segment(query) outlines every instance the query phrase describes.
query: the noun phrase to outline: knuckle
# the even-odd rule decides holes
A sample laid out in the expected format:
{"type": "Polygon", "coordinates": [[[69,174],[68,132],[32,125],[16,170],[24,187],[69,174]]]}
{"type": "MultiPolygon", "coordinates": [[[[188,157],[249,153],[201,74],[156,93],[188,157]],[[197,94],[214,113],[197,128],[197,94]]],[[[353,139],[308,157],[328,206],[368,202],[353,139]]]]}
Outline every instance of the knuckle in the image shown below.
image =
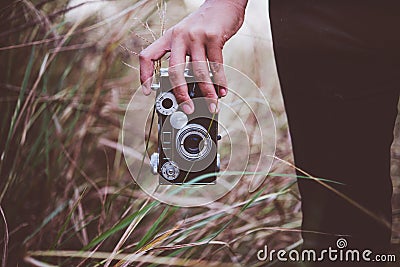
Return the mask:
{"type": "Polygon", "coordinates": [[[149,55],[148,55],[146,50],[142,50],[139,54],[139,60],[142,61],[148,61],[149,59],[149,55]]]}
{"type": "Polygon", "coordinates": [[[189,98],[189,97],[187,93],[184,89],[180,88],[176,88],[174,91],[174,92],[175,97],[179,103],[187,101],[189,98]]]}
{"type": "Polygon", "coordinates": [[[213,89],[208,89],[207,91],[203,93],[204,97],[208,99],[216,99],[218,98],[216,94],[214,89],[212,88],[213,89]]]}
{"type": "Polygon", "coordinates": [[[191,41],[198,40],[204,40],[209,42],[216,43],[219,39],[219,34],[217,31],[213,30],[205,30],[201,28],[193,28],[189,30],[188,30],[187,34],[191,41]]]}
{"type": "Polygon", "coordinates": [[[210,62],[210,67],[213,73],[219,74],[220,73],[222,74],[223,71],[222,64],[215,62],[210,62]]]}
{"type": "Polygon", "coordinates": [[[210,79],[209,74],[209,72],[203,69],[198,69],[194,71],[194,73],[198,81],[199,80],[201,82],[208,81],[210,79]]]}
{"type": "Polygon", "coordinates": [[[168,31],[170,31],[173,38],[175,38],[179,37],[186,31],[185,27],[184,27],[177,25],[175,26],[168,31]]]}
{"type": "Polygon", "coordinates": [[[209,30],[205,32],[205,36],[208,41],[213,42],[217,41],[219,37],[219,36],[218,32],[211,30],[209,30]]]}
{"type": "Polygon", "coordinates": [[[191,29],[188,33],[189,39],[192,41],[198,40],[202,38],[204,35],[205,37],[205,33],[202,29],[196,28],[191,29]]]}
{"type": "Polygon", "coordinates": [[[173,66],[168,69],[168,74],[170,79],[175,80],[179,78],[179,70],[178,72],[177,68],[174,68],[173,66]]]}
{"type": "Polygon", "coordinates": [[[192,41],[193,41],[197,39],[198,37],[198,31],[196,30],[192,30],[194,29],[190,30],[188,33],[188,36],[191,42],[192,41]]]}

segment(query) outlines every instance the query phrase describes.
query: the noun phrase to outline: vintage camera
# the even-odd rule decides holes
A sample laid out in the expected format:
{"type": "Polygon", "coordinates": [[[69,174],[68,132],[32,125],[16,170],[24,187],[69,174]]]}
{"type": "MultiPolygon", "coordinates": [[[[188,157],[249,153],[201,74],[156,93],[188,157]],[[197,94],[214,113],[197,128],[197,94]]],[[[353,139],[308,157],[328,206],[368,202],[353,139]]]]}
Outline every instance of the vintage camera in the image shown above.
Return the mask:
{"type": "Polygon", "coordinates": [[[182,112],[171,89],[173,89],[170,83],[167,69],[160,69],[159,83],[152,84],[152,88],[156,91],[156,101],[155,105],[158,116],[158,153],[153,153],[150,160],[153,174],[159,174],[159,184],[163,185],[178,184],[216,184],[216,175],[200,179],[201,175],[219,172],[220,166],[219,154],[217,152],[217,142],[220,138],[218,134],[218,114],[214,114],[209,111],[207,103],[201,92],[195,77],[186,70],[185,77],[188,88],[188,92],[194,104],[195,109],[194,113],[188,115],[182,112]]]}

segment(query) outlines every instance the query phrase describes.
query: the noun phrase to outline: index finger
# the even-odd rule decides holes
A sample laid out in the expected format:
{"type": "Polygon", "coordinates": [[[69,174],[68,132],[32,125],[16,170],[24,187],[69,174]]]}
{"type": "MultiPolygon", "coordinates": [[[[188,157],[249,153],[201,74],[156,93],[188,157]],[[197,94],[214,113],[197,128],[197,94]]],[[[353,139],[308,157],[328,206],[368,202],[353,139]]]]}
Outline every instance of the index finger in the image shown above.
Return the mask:
{"type": "Polygon", "coordinates": [[[142,87],[143,93],[148,96],[151,92],[151,77],[153,76],[154,68],[154,61],[158,60],[165,54],[170,51],[169,45],[169,41],[167,36],[163,36],[145,49],[141,51],[139,55],[140,71],[140,79],[143,86],[142,87]]]}

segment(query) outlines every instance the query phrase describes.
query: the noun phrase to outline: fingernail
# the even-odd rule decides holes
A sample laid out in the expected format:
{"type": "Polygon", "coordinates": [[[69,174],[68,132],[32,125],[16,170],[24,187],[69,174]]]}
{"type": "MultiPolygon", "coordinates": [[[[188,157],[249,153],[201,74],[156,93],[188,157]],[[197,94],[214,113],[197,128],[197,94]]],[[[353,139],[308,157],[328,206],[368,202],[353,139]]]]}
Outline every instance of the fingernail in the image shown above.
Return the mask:
{"type": "Polygon", "coordinates": [[[209,107],[209,111],[212,113],[218,113],[218,109],[216,104],[214,103],[210,103],[209,107]]]}
{"type": "Polygon", "coordinates": [[[183,104],[182,107],[182,111],[183,109],[184,113],[189,114],[193,113],[194,110],[193,109],[191,105],[187,104],[183,104]]]}
{"type": "Polygon", "coordinates": [[[226,96],[227,92],[226,89],[222,88],[220,88],[219,93],[220,91],[220,96],[226,96]]]}

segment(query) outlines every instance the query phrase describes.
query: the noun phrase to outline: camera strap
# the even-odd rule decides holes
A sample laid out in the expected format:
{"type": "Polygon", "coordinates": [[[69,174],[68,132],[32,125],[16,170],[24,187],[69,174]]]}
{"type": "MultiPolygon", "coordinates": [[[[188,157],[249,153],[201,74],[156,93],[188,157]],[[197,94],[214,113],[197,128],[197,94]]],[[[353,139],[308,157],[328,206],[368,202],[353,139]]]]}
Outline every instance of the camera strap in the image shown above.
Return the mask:
{"type": "Polygon", "coordinates": [[[150,140],[150,138],[153,126],[155,115],[156,108],[154,103],[151,113],[152,113],[151,118],[151,120],[149,130],[147,136],[147,138],[145,146],[145,150],[142,157],[141,163],[138,174],[137,180],[139,179],[143,168],[145,158],[148,153],[148,148],[150,140]]]}

